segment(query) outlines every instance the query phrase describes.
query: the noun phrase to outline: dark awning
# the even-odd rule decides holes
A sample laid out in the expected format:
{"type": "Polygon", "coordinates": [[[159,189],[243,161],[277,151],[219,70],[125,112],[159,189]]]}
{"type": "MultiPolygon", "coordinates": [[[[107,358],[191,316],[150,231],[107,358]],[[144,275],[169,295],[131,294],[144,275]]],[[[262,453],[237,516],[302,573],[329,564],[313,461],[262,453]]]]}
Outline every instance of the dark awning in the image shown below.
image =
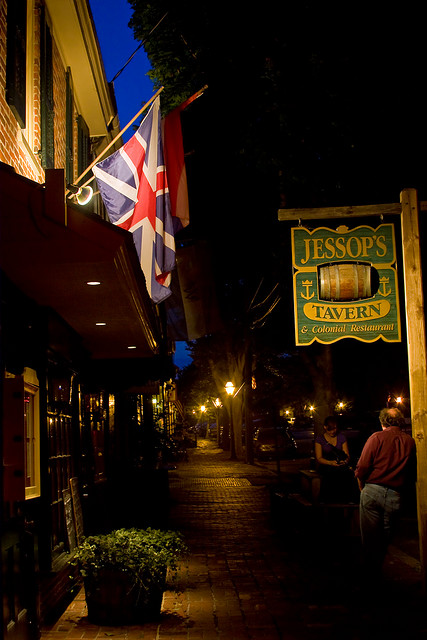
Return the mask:
{"type": "Polygon", "coordinates": [[[150,357],[159,351],[160,334],[156,310],[148,295],[131,234],[106,222],[96,215],[85,213],[84,209],[64,204],[63,173],[54,170],[44,186],[18,175],[8,165],[0,165],[0,266],[9,279],[27,295],[40,305],[53,308],[82,338],[84,346],[95,359],[130,359],[150,357]],[[101,282],[100,286],[88,285],[87,282],[101,282]]]}

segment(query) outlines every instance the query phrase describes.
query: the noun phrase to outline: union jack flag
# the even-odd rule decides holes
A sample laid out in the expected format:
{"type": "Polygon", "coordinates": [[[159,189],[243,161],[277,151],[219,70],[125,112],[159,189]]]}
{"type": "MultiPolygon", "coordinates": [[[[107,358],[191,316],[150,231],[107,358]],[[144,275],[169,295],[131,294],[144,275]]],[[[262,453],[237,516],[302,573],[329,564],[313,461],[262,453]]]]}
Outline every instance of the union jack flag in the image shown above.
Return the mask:
{"type": "Polygon", "coordinates": [[[175,266],[175,244],[166,171],[164,163],[161,133],[160,99],[156,98],[148,113],[132,138],[117,151],[93,167],[100,193],[112,223],[131,232],[145,278],[148,292],[153,302],[158,303],[170,296],[171,271],[175,266]]]}

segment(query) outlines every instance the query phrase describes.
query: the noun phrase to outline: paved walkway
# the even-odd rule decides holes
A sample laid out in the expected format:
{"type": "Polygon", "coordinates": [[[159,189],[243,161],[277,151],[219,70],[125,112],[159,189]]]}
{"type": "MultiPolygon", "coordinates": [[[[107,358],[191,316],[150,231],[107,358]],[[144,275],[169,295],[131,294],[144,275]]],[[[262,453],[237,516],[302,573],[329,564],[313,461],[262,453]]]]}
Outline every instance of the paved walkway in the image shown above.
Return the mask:
{"type": "Polygon", "coordinates": [[[197,449],[190,450],[188,462],[179,463],[178,468],[170,472],[171,509],[169,526],[183,532],[192,552],[183,563],[176,582],[165,593],[160,621],[141,626],[99,628],[87,621],[83,590],[76,598],[61,618],[54,624],[42,630],[42,640],[64,640],[112,638],[147,640],[329,640],[427,639],[427,609],[420,582],[419,562],[401,549],[393,547],[387,559],[383,589],[372,597],[359,588],[360,542],[357,536],[339,537],[340,521],[326,529],[308,518],[305,508],[288,513],[280,525],[271,519],[269,486],[275,482],[276,474],[266,468],[228,460],[229,456],[207,441],[200,441],[197,449]]]}

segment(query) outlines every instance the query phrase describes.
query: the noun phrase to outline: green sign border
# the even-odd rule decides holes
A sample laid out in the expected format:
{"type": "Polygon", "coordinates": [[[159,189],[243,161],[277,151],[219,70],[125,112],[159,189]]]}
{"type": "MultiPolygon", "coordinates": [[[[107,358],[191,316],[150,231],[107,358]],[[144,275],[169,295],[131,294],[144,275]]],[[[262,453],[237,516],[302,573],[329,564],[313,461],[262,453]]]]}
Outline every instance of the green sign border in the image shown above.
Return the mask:
{"type": "Polygon", "coordinates": [[[375,228],[363,225],[351,230],[346,227],[340,227],[336,230],[324,227],[319,227],[311,231],[304,227],[291,228],[292,240],[293,283],[295,320],[295,337],[297,346],[307,346],[316,341],[323,344],[329,344],[345,338],[351,338],[365,342],[373,342],[381,339],[387,342],[401,342],[401,331],[397,273],[395,266],[396,257],[394,224],[383,224],[375,228]],[[319,296],[319,283],[318,270],[321,265],[351,262],[371,265],[377,270],[380,280],[380,286],[375,295],[367,299],[342,302],[321,300],[319,296]]]}

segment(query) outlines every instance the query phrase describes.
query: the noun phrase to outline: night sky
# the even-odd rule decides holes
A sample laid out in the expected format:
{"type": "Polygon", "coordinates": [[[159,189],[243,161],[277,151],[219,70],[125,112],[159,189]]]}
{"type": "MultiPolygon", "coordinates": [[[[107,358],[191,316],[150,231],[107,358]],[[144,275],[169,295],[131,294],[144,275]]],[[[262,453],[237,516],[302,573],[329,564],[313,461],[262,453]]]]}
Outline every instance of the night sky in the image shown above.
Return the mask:
{"type": "MultiPolygon", "coordinates": [[[[132,30],[128,26],[131,15],[131,7],[126,0],[89,0],[103,57],[107,80],[111,81],[124,65],[137,48],[140,43],[134,39],[132,30]]],[[[150,68],[150,64],[142,47],[137,52],[130,62],[114,82],[114,86],[121,128],[125,126],[141,108],[142,104],[150,99],[154,92],[152,82],[146,75],[150,68]]],[[[130,127],[123,136],[125,142],[132,136],[134,128],[130,127]]]]}
{"type": "MultiPolygon", "coordinates": [[[[107,80],[111,81],[122,68],[137,48],[140,43],[133,38],[133,32],[128,26],[131,15],[131,8],[126,0],[89,0],[103,57],[107,80]]],[[[146,75],[151,66],[143,48],[140,48],[129,63],[114,82],[114,86],[120,122],[122,128],[129,122],[140,109],[143,103],[150,99],[154,92],[152,82],[146,75]]],[[[180,367],[187,366],[191,361],[186,351],[184,342],[176,342],[175,364],[180,367]]],[[[133,134],[133,127],[129,127],[123,137],[125,143],[133,134]]]]}

